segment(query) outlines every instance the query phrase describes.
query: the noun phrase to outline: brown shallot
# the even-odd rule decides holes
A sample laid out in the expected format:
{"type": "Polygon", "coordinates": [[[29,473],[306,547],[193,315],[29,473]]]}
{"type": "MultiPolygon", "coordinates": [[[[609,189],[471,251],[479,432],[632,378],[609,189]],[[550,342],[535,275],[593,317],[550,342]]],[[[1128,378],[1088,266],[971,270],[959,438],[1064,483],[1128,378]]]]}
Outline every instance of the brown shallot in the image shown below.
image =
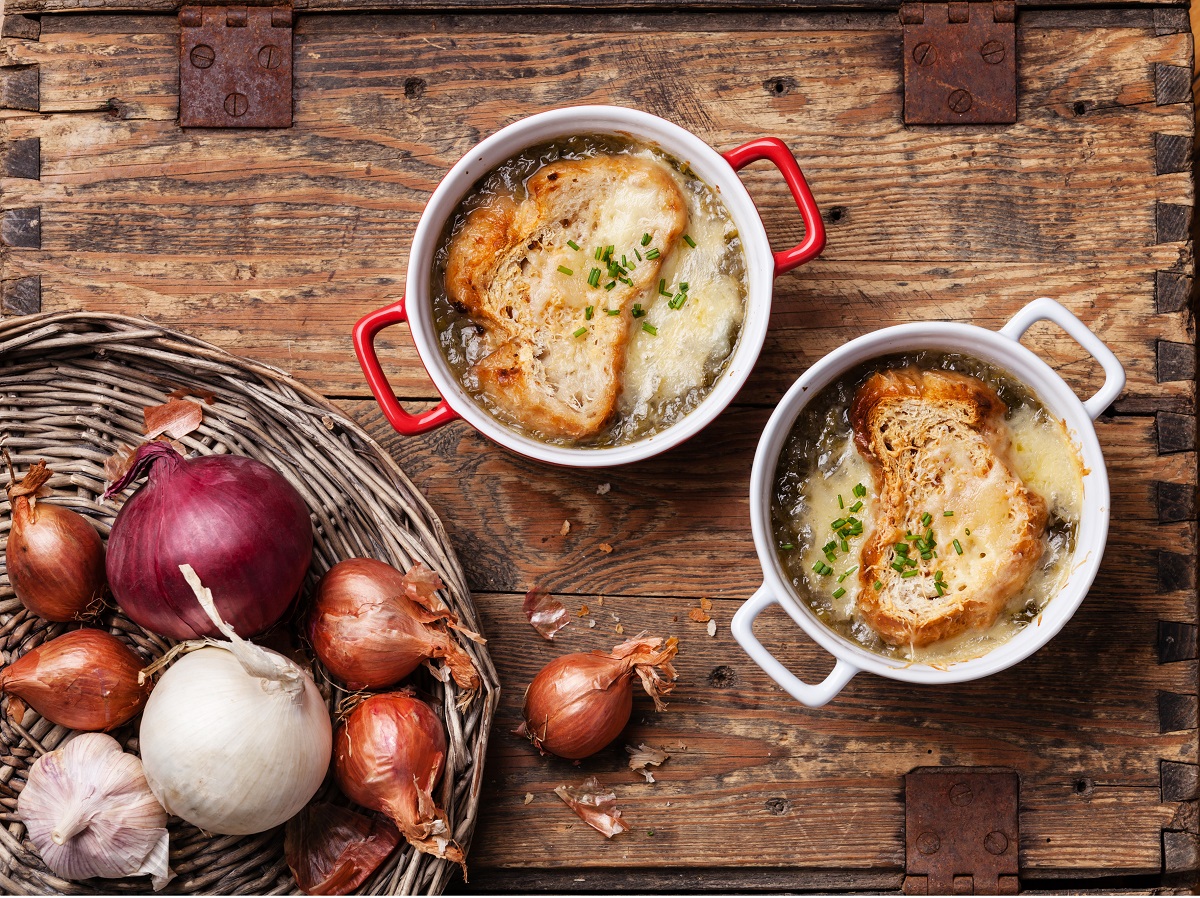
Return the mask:
{"type": "Polygon", "coordinates": [[[120,639],[104,631],[93,629],[82,629],[68,632],[33,649],[0,671],[0,692],[9,693],[8,717],[20,721],[27,704],[49,721],[77,730],[108,731],[128,721],[143,709],[151,689],[150,683],[139,684],[139,673],[145,665],[142,659],[120,639]]]}
{"type": "Polygon", "coordinates": [[[12,511],[12,525],[5,552],[6,569],[14,592],[28,610],[48,621],[65,622],[81,619],[102,600],[106,587],[104,546],[98,533],[85,517],[69,509],[37,500],[38,493],[53,474],[42,460],[31,467],[18,485],[7,450],[4,454],[9,467],[9,483],[6,488],[12,511]]]}
{"type": "Polygon", "coordinates": [[[336,734],[334,748],[336,781],[343,792],[359,805],[382,812],[391,818],[407,841],[419,851],[460,863],[466,871],[463,850],[452,838],[446,813],[437,806],[432,794],[443,776],[447,750],[445,727],[431,708],[406,690],[374,695],[354,707],[336,734]]]}
{"type": "Polygon", "coordinates": [[[615,647],[611,653],[596,652],[570,654],[551,661],[538,673],[525,694],[524,720],[517,733],[527,737],[542,753],[549,752],[566,759],[583,759],[599,751],[613,741],[627,724],[632,712],[634,675],[638,676],[659,711],[666,707],[661,698],[674,688],[676,673],[672,662],[678,650],[677,639],[638,636],[615,647]]]}
{"type": "Polygon", "coordinates": [[[383,688],[397,683],[429,659],[443,659],[459,687],[468,690],[479,689],[480,679],[470,656],[459,643],[454,630],[480,642],[482,638],[458,626],[457,617],[435,593],[443,585],[437,574],[419,563],[404,574],[384,562],[369,558],[355,558],[338,562],[321,578],[310,619],[309,634],[313,649],[324,665],[352,690],[383,688]]]}
{"type": "Polygon", "coordinates": [[[399,841],[399,833],[389,821],[364,815],[340,806],[324,802],[314,802],[288,821],[285,830],[284,850],[286,860],[300,890],[310,895],[342,895],[351,893],[368,878],[391,853],[399,841]]]}

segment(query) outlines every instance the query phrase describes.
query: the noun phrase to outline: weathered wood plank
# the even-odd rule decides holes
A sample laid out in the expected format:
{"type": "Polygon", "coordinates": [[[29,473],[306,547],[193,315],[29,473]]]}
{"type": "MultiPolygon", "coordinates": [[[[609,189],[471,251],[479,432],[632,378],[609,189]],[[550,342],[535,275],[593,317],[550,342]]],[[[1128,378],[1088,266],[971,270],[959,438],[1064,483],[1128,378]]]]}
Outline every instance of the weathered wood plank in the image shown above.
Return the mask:
{"type": "MultiPolygon", "coordinates": [[[[634,465],[594,471],[569,471],[541,466],[500,450],[459,421],[424,437],[402,438],[391,432],[372,402],[347,402],[344,406],[392,452],[436,507],[456,509],[447,523],[473,589],[523,591],[537,584],[549,589],[624,594],[744,596],[761,580],[749,527],[748,481],[755,448],[770,409],[742,408],[726,411],[700,438],[660,457],[634,465]],[[564,519],[572,523],[566,537],[560,531],[564,519]],[[614,547],[611,554],[603,553],[601,543],[614,547]]],[[[1195,590],[1162,593],[1162,574],[1153,562],[1155,550],[1185,555],[1195,552],[1195,520],[1159,526],[1159,500],[1154,481],[1195,485],[1195,453],[1156,456],[1155,422],[1140,416],[1103,419],[1097,428],[1108,466],[1113,500],[1109,547],[1091,598],[1120,607],[1132,602],[1164,619],[1193,620],[1195,590]]]]}
{"type": "MultiPolygon", "coordinates": [[[[689,0],[685,4],[666,0],[589,0],[585,3],[574,3],[567,0],[506,0],[488,5],[493,9],[523,12],[592,9],[617,12],[632,10],[675,11],[680,9],[725,12],[732,10],[794,10],[809,7],[819,11],[834,8],[857,10],[897,10],[902,0],[689,0]]],[[[157,12],[177,10],[180,4],[171,0],[8,0],[7,9],[13,13],[66,12],[157,12]]],[[[469,0],[293,0],[295,9],[303,11],[403,11],[446,10],[472,13],[479,8],[469,0]]],[[[1137,10],[1139,14],[1169,34],[1187,24],[1186,9],[1170,10],[1169,6],[1186,7],[1186,0],[1126,0],[1131,7],[1152,6],[1165,8],[1137,10]]],[[[1072,8],[1088,6],[1087,0],[1018,0],[1017,6],[1060,7],[1071,10],[1081,26],[1096,22],[1095,16],[1104,16],[1104,11],[1072,8]]],[[[277,0],[249,0],[249,5],[272,5],[277,0]]]]}
{"type": "MultiPolygon", "coordinates": [[[[504,773],[484,789],[490,810],[474,846],[476,866],[572,868],[703,865],[716,848],[750,866],[820,866],[837,856],[846,869],[894,870],[903,864],[903,773],[923,764],[998,764],[1022,771],[1022,870],[1079,868],[1131,873],[1157,872],[1161,864],[1158,832],[1174,815],[1175,804],[1162,802],[1158,757],[1192,764],[1194,736],[1184,733],[1160,734],[1153,704],[1144,700],[1166,684],[1186,684],[1195,673],[1193,664],[1156,665],[1151,631],[1141,614],[1111,610],[1091,623],[1078,616],[1049,647],[1011,671],[977,682],[935,690],[910,687],[868,675],[857,677],[831,707],[811,711],[791,701],[740,651],[726,630],[736,601],[718,601],[713,613],[722,626],[714,639],[687,618],[688,602],[666,599],[578,596],[571,603],[588,603],[596,628],[572,624],[553,645],[538,639],[522,617],[520,594],[486,594],[478,597],[505,691],[489,768],[504,773]],[[680,636],[680,685],[661,715],[639,700],[631,725],[614,746],[578,766],[538,755],[528,743],[504,732],[516,725],[524,687],[541,665],[560,653],[610,647],[618,639],[614,613],[628,634],[643,629],[680,636]],[[551,792],[554,786],[594,774],[615,789],[631,832],[608,843],[579,823],[551,792]],[[624,766],[624,745],[643,741],[665,748],[672,756],[649,786],[624,766]],[[1118,627],[1128,636],[1117,651],[1106,637],[1106,627],[1118,627]],[[963,714],[963,708],[987,708],[987,714],[963,714]],[[853,794],[853,815],[843,799],[853,794]]],[[[759,635],[792,669],[819,677],[831,664],[781,611],[763,616],[759,635]]]]}
{"type": "MultiPolygon", "coordinates": [[[[1188,55],[1186,35],[1158,37],[1148,20],[1096,32],[1052,22],[1022,28],[1022,122],[1012,129],[910,129],[899,124],[898,38],[890,31],[675,33],[671,49],[688,59],[688,84],[665,83],[651,60],[665,51],[652,18],[615,46],[596,17],[579,16],[576,33],[526,42],[500,29],[496,17],[374,16],[365,30],[342,18],[301,18],[297,29],[297,127],[253,134],[183,133],[175,126],[176,26],[173,17],[134,17],[100,31],[96,17],[49,18],[41,42],[6,41],[6,61],[42,68],[42,109],[104,111],[100,117],[57,115],[9,120],[5,137],[42,140],[42,181],[4,183],[14,202],[43,207],[46,241],[43,251],[9,259],[5,277],[43,276],[51,308],[125,308],[134,295],[140,311],[198,328],[198,333],[294,371],[327,392],[362,395],[363,380],[347,351],[349,327],[360,314],[400,294],[415,217],[439,177],[474,140],[525,111],[581,100],[635,102],[692,126],[718,146],[730,146],[763,130],[783,134],[798,149],[831,223],[825,258],[779,283],[770,346],[746,396],[770,402],[807,363],[868,328],[919,316],[999,323],[1035,294],[1050,293],[1079,309],[1130,365],[1130,385],[1117,408],[1123,411],[1188,410],[1195,394],[1190,380],[1159,382],[1144,318],[1157,302],[1180,313],[1161,322],[1160,339],[1184,344],[1192,340],[1192,319],[1182,303],[1172,304],[1155,271],[1184,284],[1193,265],[1183,243],[1159,244],[1163,209],[1190,203],[1190,179],[1155,176],[1145,134],[1183,132],[1190,117],[1176,106],[1156,106],[1152,61],[1172,66],[1188,55]],[[872,147],[860,164],[845,166],[847,127],[872,147]],[[805,73],[784,94],[769,88],[782,73],[805,73]],[[837,57],[837,80],[820,76],[837,57]]],[[[777,244],[799,239],[794,212],[776,175],[754,171],[747,176],[777,244]]],[[[402,333],[380,340],[384,356],[399,354],[394,386],[403,396],[429,397],[427,380],[402,333]]],[[[1070,340],[1049,342],[1052,363],[1095,388],[1070,340]]]]}

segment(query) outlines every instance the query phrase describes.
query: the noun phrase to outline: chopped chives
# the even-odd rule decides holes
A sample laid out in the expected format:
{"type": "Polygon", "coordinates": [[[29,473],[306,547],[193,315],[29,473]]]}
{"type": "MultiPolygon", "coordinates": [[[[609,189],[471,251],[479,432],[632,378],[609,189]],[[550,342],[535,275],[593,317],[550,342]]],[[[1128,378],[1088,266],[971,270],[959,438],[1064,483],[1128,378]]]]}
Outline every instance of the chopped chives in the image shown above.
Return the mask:
{"type": "Polygon", "coordinates": [[[877,580],[874,584],[874,590],[878,591],[882,590],[883,585],[882,581],[877,580]]]}
{"type": "Polygon", "coordinates": [[[688,282],[681,282],[679,285],[679,289],[684,292],[688,292],[689,286],[688,282]]]}
{"type": "Polygon", "coordinates": [[[906,557],[904,560],[907,567],[916,568],[918,563],[916,559],[911,557],[906,557]]]}
{"type": "Polygon", "coordinates": [[[838,581],[840,583],[844,581],[848,577],[858,569],[858,564],[849,569],[839,576],[838,581]]]}
{"type": "Polygon", "coordinates": [[[610,316],[618,316],[621,314],[619,309],[606,309],[606,314],[610,316]]]}
{"type": "Polygon", "coordinates": [[[839,495],[838,493],[837,498],[839,509],[843,509],[845,508],[843,499],[840,493],[839,495]]]}
{"type": "Polygon", "coordinates": [[[589,305],[585,307],[585,320],[592,320],[594,313],[594,306],[589,305]]]}
{"type": "Polygon", "coordinates": [[[573,275],[573,270],[562,265],[560,265],[557,270],[562,273],[566,275],[573,275]]]}
{"type": "Polygon", "coordinates": [[[652,325],[648,322],[642,322],[642,330],[648,333],[653,336],[657,336],[657,331],[656,327],[652,325]]]}
{"type": "Polygon", "coordinates": [[[680,292],[668,301],[668,307],[674,310],[678,310],[683,306],[687,299],[686,293],[680,292]]]}
{"type": "Polygon", "coordinates": [[[849,551],[849,546],[847,540],[843,537],[839,542],[839,546],[841,551],[845,553],[849,551]]]}
{"type": "Polygon", "coordinates": [[[597,247],[594,252],[594,256],[596,260],[601,260],[603,252],[603,247],[597,247]]]}
{"type": "Polygon", "coordinates": [[[694,240],[687,234],[683,235],[683,239],[691,248],[695,248],[696,244],[694,240]]]}
{"type": "Polygon", "coordinates": [[[604,253],[604,257],[611,257],[615,250],[615,245],[609,245],[605,247],[604,253]]]}
{"type": "Polygon", "coordinates": [[[592,268],[589,274],[588,281],[589,285],[595,287],[599,285],[601,274],[600,268],[592,268]]]}
{"type": "Polygon", "coordinates": [[[943,579],[944,573],[941,569],[938,569],[935,574],[935,580],[940,581],[943,579]]]}
{"type": "Polygon", "coordinates": [[[627,270],[631,267],[630,266],[624,253],[621,258],[621,266],[627,270]]]}
{"type": "Polygon", "coordinates": [[[959,541],[956,538],[952,543],[955,550],[958,555],[963,555],[963,549],[959,541]]]}
{"type": "Polygon", "coordinates": [[[920,572],[916,570],[908,570],[901,573],[902,578],[906,579],[917,576],[920,572]]]}
{"type": "Polygon", "coordinates": [[[920,557],[924,560],[931,560],[933,556],[931,551],[921,552],[920,557]]]}
{"type": "Polygon", "coordinates": [[[849,523],[844,519],[840,518],[832,522],[831,527],[834,531],[839,531],[849,523]]]}
{"type": "Polygon", "coordinates": [[[910,551],[910,546],[906,543],[901,542],[896,544],[895,547],[896,554],[903,556],[907,556],[910,551]]]}
{"type": "Polygon", "coordinates": [[[649,260],[654,260],[660,257],[661,254],[659,248],[652,248],[645,253],[645,258],[649,260]]]}
{"type": "Polygon", "coordinates": [[[633,286],[632,280],[624,276],[620,276],[616,279],[629,286],[633,286]]]}
{"type": "Polygon", "coordinates": [[[640,243],[641,246],[647,246],[651,241],[651,236],[648,232],[643,234],[640,243]]]}
{"type": "Polygon", "coordinates": [[[666,290],[666,283],[665,279],[660,279],[659,286],[659,295],[670,297],[672,294],[670,291],[666,290]]]}
{"type": "Polygon", "coordinates": [[[856,497],[865,497],[867,492],[866,488],[863,484],[859,483],[853,488],[853,492],[856,497]]]}
{"type": "Polygon", "coordinates": [[[951,510],[946,510],[943,514],[944,517],[953,517],[955,513],[951,510]]]}
{"type": "Polygon", "coordinates": [[[849,509],[852,513],[860,511],[863,506],[863,501],[859,500],[849,509]]]}
{"type": "Polygon", "coordinates": [[[634,249],[635,256],[636,256],[638,261],[643,261],[643,257],[640,252],[636,249],[634,249]]]}
{"type": "Polygon", "coordinates": [[[839,599],[845,595],[846,590],[842,587],[838,587],[832,594],[832,598],[839,599]]]}
{"type": "Polygon", "coordinates": [[[633,318],[638,318],[643,317],[646,313],[642,307],[640,303],[635,303],[632,309],[631,313],[633,318]]]}
{"type": "Polygon", "coordinates": [[[894,562],[889,566],[894,570],[901,573],[905,572],[905,564],[898,562],[894,562]]]}
{"type": "Polygon", "coordinates": [[[939,580],[935,580],[934,586],[936,590],[939,597],[944,596],[947,589],[946,585],[943,581],[939,580]]]}
{"type": "Polygon", "coordinates": [[[580,326],[577,330],[573,332],[573,337],[577,338],[582,336],[587,333],[587,326],[580,326]]]}
{"type": "Polygon", "coordinates": [[[573,250],[578,251],[580,248],[580,246],[572,240],[568,240],[567,245],[573,250]]]}
{"type": "MultiPolygon", "coordinates": [[[[612,281],[603,288],[607,291],[613,289],[616,285],[616,281],[612,281]]],[[[615,313],[618,314],[620,313],[615,313]]]]}
{"type": "Polygon", "coordinates": [[[922,526],[928,527],[932,520],[932,516],[927,512],[922,515],[921,520],[922,526]]]}
{"type": "Polygon", "coordinates": [[[791,550],[795,548],[795,545],[791,543],[785,543],[780,546],[780,550],[791,550]]]}

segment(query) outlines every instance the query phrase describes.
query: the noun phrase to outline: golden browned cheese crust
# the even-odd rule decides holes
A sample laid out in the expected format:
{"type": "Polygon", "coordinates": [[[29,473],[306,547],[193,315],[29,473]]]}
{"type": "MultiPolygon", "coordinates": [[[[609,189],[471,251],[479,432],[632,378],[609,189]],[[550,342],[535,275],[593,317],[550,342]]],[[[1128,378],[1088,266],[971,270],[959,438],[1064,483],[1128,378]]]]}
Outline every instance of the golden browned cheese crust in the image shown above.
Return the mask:
{"type": "Polygon", "coordinates": [[[474,210],[449,246],[446,271],[447,295],[485,329],[486,354],[470,371],[500,415],[547,438],[583,439],[601,432],[615,412],[632,320],[629,309],[645,290],[656,284],[663,259],[683,234],[687,219],[685,197],[664,165],[647,158],[623,155],[601,156],[547,164],[527,180],[527,197],[518,203],[504,196],[474,210]],[[603,266],[594,259],[595,246],[634,247],[647,232],[662,253],[657,260],[643,260],[628,274],[632,284],[619,283],[608,291],[587,285],[589,269],[603,266]],[[594,307],[591,319],[585,317],[586,306],[594,307]],[[581,250],[568,247],[572,239],[581,250]]]}
{"type": "Polygon", "coordinates": [[[1010,435],[1004,420],[1007,407],[991,387],[974,377],[947,371],[922,371],[911,367],[874,374],[859,389],[851,408],[851,422],[857,446],[871,467],[875,484],[874,525],[861,548],[858,608],[863,618],[888,644],[921,647],[993,624],[1008,602],[1022,589],[1042,556],[1047,513],[1044,501],[1015,475],[1010,456],[1010,435]],[[917,576],[904,577],[891,566],[898,560],[895,548],[910,533],[926,533],[921,518],[930,513],[937,540],[936,558],[920,561],[917,576]],[[957,510],[958,523],[971,514],[975,530],[968,538],[944,512],[957,510]],[[934,586],[934,577],[940,569],[946,586],[941,596],[934,586]],[[956,552],[949,538],[957,532],[964,552],[956,552]]]}

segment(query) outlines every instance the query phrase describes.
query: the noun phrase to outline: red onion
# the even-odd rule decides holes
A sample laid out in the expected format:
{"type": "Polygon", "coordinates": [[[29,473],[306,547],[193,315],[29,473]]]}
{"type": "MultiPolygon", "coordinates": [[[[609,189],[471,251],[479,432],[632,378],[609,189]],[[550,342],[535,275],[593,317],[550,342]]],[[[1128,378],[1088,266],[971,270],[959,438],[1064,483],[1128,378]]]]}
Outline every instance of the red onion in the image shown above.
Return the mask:
{"type": "Polygon", "coordinates": [[[448,744],[443,724],[431,708],[405,690],[372,696],[354,707],[334,739],[335,774],[338,785],[347,796],[364,807],[387,814],[410,844],[419,851],[458,862],[466,867],[462,849],[452,838],[445,812],[437,806],[431,794],[442,778],[448,744]]]}
{"type": "Polygon", "coordinates": [[[109,497],[148,472],[148,481],[128,499],[115,520],[108,542],[107,570],[111,591],[124,612],[143,628],[178,640],[218,635],[218,631],[181,574],[180,565],[189,563],[216,597],[216,609],[240,636],[252,636],[279,621],[302,584],[311,558],[313,539],[308,510],[300,495],[279,472],[255,460],[239,456],[217,455],[185,459],[166,443],[154,441],[139,447],[131,469],[105,492],[109,497]]]}

